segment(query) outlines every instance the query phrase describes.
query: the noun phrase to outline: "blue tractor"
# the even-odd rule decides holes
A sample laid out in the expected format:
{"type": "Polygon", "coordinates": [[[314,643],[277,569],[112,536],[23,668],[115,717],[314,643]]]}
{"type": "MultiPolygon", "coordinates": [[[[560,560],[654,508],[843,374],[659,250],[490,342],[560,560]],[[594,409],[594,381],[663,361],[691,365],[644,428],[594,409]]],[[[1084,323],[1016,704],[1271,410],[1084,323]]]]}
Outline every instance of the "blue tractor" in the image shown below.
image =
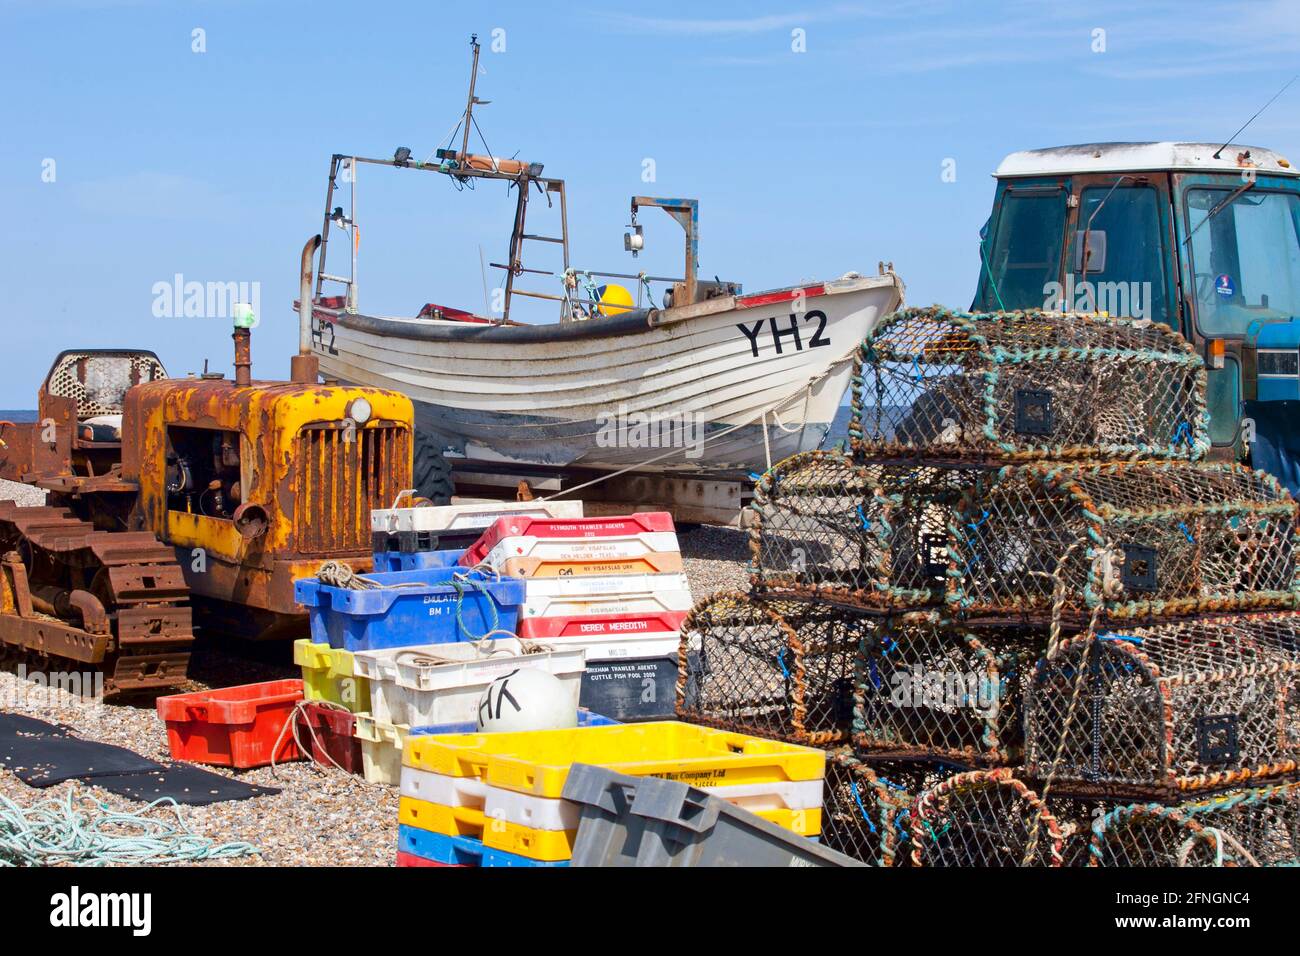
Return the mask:
{"type": "Polygon", "coordinates": [[[1254,146],[1156,142],[1093,144],[1014,152],[996,170],[997,187],[991,214],[981,233],[981,271],[974,311],[1041,309],[1150,319],[1176,328],[1202,353],[1206,362],[1213,459],[1246,461],[1277,476],[1294,493],[1300,492],[1300,172],[1278,153],[1254,146]]]}

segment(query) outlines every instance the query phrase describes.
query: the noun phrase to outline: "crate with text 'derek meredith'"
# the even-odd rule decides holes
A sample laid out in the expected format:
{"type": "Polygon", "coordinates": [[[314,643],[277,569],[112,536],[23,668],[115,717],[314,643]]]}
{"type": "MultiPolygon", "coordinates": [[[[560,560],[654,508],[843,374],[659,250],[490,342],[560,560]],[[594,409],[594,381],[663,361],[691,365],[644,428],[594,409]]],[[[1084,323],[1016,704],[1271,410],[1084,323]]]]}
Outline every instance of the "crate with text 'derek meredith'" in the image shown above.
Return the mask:
{"type": "Polygon", "coordinates": [[[634,573],[674,573],[682,571],[679,545],[671,515],[665,512],[649,512],[622,516],[569,519],[551,519],[509,516],[498,519],[460,559],[462,566],[488,565],[499,574],[515,577],[579,577],[634,573]]]}

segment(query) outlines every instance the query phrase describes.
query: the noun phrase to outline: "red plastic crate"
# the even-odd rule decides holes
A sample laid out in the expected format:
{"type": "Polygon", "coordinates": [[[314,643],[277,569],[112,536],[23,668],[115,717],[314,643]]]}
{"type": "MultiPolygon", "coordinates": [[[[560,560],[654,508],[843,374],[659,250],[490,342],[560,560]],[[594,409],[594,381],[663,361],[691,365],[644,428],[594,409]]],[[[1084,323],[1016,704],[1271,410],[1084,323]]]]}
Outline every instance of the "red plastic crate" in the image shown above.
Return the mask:
{"type": "Polygon", "coordinates": [[[354,736],[356,723],[355,714],[313,700],[297,710],[296,720],[297,738],[303,748],[310,748],[310,757],[314,762],[327,768],[337,768],[353,774],[363,775],[361,742],[354,736]]]}
{"type": "Polygon", "coordinates": [[[459,868],[467,868],[469,864],[459,864],[443,863],[431,860],[399,850],[397,854],[396,865],[400,867],[436,867],[459,868]]]}
{"type": "Polygon", "coordinates": [[[620,537],[650,532],[676,532],[671,514],[667,512],[645,512],[625,516],[560,519],[520,516],[505,516],[497,519],[465,553],[459,561],[460,565],[471,567],[480,563],[503,538],[522,536],[552,539],[575,539],[580,540],[607,537],[620,537]]]}
{"type": "Polygon", "coordinates": [[[597,615],[546,616],[521,620],[518,626],[518,637],[526,639],[542,640],[549,638],[597,639],[624,638],[629,639],[673,635],[678,633],[688,613],[684,610],[625,614],[597,615]]]}
{"type": "MultiPolygon", "coordinates": [[[[173,759],[245,769],[272,764],[272,752],[298,702],[304,698],[302,679],[286,679],[162,697],[156,703],[158,715],[166,722],[169,746],[173,759]]],[[[302,758],[291,733],[285,733],[274,758],[277,763],[302,758]]]]}

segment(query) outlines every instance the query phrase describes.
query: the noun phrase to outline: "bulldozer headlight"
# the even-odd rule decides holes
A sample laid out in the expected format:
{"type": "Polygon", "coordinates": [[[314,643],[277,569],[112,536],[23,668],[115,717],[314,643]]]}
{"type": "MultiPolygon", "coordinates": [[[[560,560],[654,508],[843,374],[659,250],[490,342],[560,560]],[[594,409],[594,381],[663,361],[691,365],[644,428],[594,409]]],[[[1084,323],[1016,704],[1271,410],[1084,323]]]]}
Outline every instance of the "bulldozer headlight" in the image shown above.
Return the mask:
{"type": "Polygon", "coordinates": [[[349,405],[347,411],[347,417],[359,425],[366,423],[370,419],[372,412],[372,408],[369,401],[363,397],[354,399],[349,405]]]}

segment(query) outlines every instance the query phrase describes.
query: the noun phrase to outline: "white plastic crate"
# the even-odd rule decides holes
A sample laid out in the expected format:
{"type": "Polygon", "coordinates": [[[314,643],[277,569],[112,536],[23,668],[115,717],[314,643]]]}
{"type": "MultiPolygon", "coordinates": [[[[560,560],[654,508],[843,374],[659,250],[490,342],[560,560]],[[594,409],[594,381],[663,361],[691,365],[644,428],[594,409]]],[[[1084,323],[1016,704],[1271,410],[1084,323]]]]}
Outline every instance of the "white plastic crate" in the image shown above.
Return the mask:
{"type": "Polygon", "coordinates": [[[528,578],[524,605],[520,614],[521,620],[555,616],[623,615],[689,611],[693,604],[686,576],[678,573],[607,576],[528,578]]]}
{"type": "MultiPolygon", "coordinates": [[[[541,830],[573,830],[577,828],[580,813],[577,805],[563,799],[542,797],[492,786],[475,777],[453,777],[411,767],[401,767],[400,795],[448,807],[467,807],[481,811],[486,817],[541,830]]],[[[703,788],[712,794],[750,812],[816,810],[822,807],[823,780],[809,780],[746,784],[703,788]]]]}
{"type": "Polygon", "coordinates": [[[577,710],[586,653],[579,647],[563,648],[547,652],[524,654],[523,643],[510,637],[483,642],[446,643],[355,653],[353,662],[357,673],[369,681],[372,716],[375,720],[409,727],[475,721],[477,704],[485,688],[498,678],[521,668],[544,670],[558,677],[572,699],[573,710],[577,710]]]}
{"type": "Polygon", "coordinates": [[[361,744],[364,777],[369,782],[392,786],[399,786],[402,772],[402,755],[409,727],[378,720],[370,715],[360,714],[356,716],[355,735],[361,744]]]}
{"type": "Polygon", "coordinates": [[[552,501],[505,502],[497,501],[437,506],[374,509],[371,513],[371,531],[392,534],[407,532],[467,533],[487,529],[500,517],[511,516],[564,519],[584,517],[582,501],[566,500],[552,501]]]}
{"type": "Polygon", "coordinates": [[[656,554],[679,554],[680,550],[676,533],[665,531],[649,531],[619,536],[592,538],[543,538],[525,535],[505,537],[491,548],[482,563],[504,571],[507,562],[516,559],[532,559],[546,563],[605,561],[624,561],[656,554]]]}

